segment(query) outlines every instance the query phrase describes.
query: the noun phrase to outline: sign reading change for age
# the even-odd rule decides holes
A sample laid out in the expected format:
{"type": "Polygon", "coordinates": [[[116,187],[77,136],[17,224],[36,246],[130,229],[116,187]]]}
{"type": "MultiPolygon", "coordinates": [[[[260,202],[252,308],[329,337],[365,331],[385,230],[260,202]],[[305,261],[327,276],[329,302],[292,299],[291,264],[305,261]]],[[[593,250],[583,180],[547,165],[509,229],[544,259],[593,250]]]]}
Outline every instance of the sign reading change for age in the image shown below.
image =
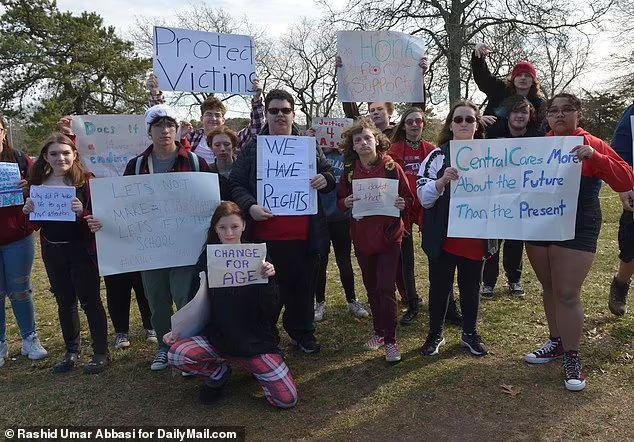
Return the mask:
{"type": "Polygon", "coordinates": [[[568,240],[574,237],[577,203],[581,172],[581,162],[575,153],[569,153],[574,147],[583,143],[582,137],[541,137],[485,140],[451,141],[451,166],[458,169],[459,179],[451,182],[451,194],[448,233],[448,237],[513,239],[522,240],[568,240]]]}
{"type": "Polygon", "coordinates": [[[257,139],[257,198],[258,204],[268,209],[275,215],[311,215],[317,213],[317,191],[311,187],[310,180],[315,175],[316,165],[316,146],[314,137],[286,136],[269,136],[259,135],[257,139]]]}
{"type": "Polygon", "coordinates": [[[154,50],[153,69],[163,90],[191,92],[220,93],[224,92],[233,94],[250,95],[254,94],[253,83],[256,77],[255,68],[255,48],[252,37],[242,35],[220,34],[216,33],[163,27],[155,26],[153,45],[154,50]]]}
{"type": "Polygon", "coordinates": [[[102,222],[103,228],[96,233],[96,240],[100,274],[104,276],[128,272],[191,265],[196,263],[206,241],[211,217],[220,202],[218,175],[209,173],[177,172],[167,173],[91,179],[91,190],[94,217],[102,222]]]}
{"type": "Polygon", "coordinates": [[[208,283],[210,288],[242,286],[252,284],[264,284],[268,282],[268,278],[261,276],[261,268],[266,256],[266,244],[225,244],[207,245],[208,283]]]}

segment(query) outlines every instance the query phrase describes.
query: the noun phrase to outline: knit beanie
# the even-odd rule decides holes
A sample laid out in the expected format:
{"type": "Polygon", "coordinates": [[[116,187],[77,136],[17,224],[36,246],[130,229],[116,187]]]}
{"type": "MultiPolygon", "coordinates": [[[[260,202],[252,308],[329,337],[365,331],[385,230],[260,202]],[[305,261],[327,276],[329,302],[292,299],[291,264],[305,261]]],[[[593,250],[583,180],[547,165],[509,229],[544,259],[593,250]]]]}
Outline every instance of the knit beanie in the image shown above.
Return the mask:
{"type": "Polygon", "coordinates": [[[511,80],[515,80],[513,79],[520,74],[525,73],[529,74],[535,82],[537,78],[537,72],[533,64],[527,61],[519,61],[514,67],[511,74],[511,80]]]}

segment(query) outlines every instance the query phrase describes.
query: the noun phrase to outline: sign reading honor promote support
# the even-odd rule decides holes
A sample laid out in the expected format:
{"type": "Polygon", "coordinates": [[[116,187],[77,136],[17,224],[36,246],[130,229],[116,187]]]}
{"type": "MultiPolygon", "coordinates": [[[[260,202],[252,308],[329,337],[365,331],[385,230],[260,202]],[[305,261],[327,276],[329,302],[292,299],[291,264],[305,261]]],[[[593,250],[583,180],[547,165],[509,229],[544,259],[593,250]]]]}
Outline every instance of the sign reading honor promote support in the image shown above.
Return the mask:
{"type": "Polygon", "coordinates": [[[426,54],[426,49],[421,39],[407,34],[391,31],[339,31],[337,35],[337,51],[342,61],[342,65],[337,72],[339,100],[343,102],[379,101],[398,102],[424,102],[422,70],[419,65],[420,59],[426,54]]]}
{"type": "Polygon", "coordinates": [[[459,179],[451,182],[451,192],[448,237],[515,239],[520,240],[568,240],[574,237],[578,193],[580,184],[581,162],[571,150],[584,142],[581,137],[543,137],[484,140],[451,141],[451,166],[458,169],[459,179]]]}
{"type": "Polygon", "coordinates": [[[30,191],[30,197],[33,201],[34,205],[34,211],[30,213],[29,218],[32,221],[76,221],[76,215],[71,209],[72,200],[76,195],[76,188],[71,186],[31,186],[30,191]]]}
{"type": "Polygon", "coordinates": [[[150,143],[147,133],[144,116],[134,115],[73,115],[72,128],[77,137],[76,142],[77,148],[86,164],[96,177],[122,176],[128,161],[144,151],[150,143]]]}
{"type": "Polygon", "coordinates": [[[225,92],[234,94],[249,95],[254,94],[253,83],[256,77],[255,70],[255,48],[252,37],[163,27],[156,26],[154,30],[154,49],[153,68],[162,89],[172,91],[219,93],[225,92]]]}
{"type": "Polygon", "coordinates": [[[268,278],[261,276],[261,268],[266,256],[266,244],[218,244],[216,245],[207,245],[208,284],[210,288],[233,287],[242,286],[252,284],[264,284],[268,282],[268,278]]]}
{"type": "Polygon", "coordinates": [[[313,120],[312,126],[315,131],[315,137],[319,146],[322,148],[336,148],[341,140],[343,132],[353,124],[353,120],[349,118],[336,118],[318,117],[313,120]]]}
{"type": "Polygon", "coordinates": [[[267,136],[259,135],[257,139],[257,198],[258,204],[268,209],[275,215],[309,215],[317,213],[317,191],[311,187],[310,180],[315,175],[316,165],[316,149],[315,138],[311,137],[287,136],[267,136]]]}
{"type": "Polygon", "coordinates": [[[377,215],[396,217],[400,216],[399,210],[395,205],[396,198],[398,197],[398,180],[394,179],[378,178],[370,178],[366,179],[358,179],[352,180],[353,196],[360,199],[353,202],[352,213],[353,218],[358,219],[368,216],[377,215]]]}
{"type": "Polygon", "coordinates": [[[93,179],[91,183],[94,217],[102,222],[103,228],[97,232],[96,237],[100,274],[107,275],[135,271],[192,265],[196,263],[206,241],[210,220],[220,201],[218,174],[187,172],[178,172],[93,179]]]}
{"type": "Polygon", "coordinates": [[[17,205],[21,205],[24,203],[23,192],[21,188],[17,184],[21,179],[19,167],[17,163],[0,162],[0,207],[5,207],[17,205]]]}

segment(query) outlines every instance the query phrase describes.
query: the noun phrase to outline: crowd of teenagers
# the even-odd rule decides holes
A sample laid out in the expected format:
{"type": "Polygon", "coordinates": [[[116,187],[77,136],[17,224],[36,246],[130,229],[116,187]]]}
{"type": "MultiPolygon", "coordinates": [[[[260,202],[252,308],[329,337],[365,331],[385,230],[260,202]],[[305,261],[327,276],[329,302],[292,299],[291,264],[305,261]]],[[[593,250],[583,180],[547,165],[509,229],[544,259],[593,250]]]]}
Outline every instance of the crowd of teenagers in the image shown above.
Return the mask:
{"type": "MultiPolygon", "coordinates": [[[[260,270],[269,283],[210,290],[210,321],[201,335],[183,339],[170,333],[170,316],[190,301],[200,285],[199,272],[207,270],[206,253],[201,253],[198,264],[105,276],[107,308],[115,332],[114,349],[130,347],[130,302],[133,288],[147,339],[158,346],[150,370],[161,371],[171,365],[187,376],[203,377],[199,401],[209,404],[221,395],[235,364],[243,367],[259,382],[270,405],[286,409],[297,404],[297,387],[280,347],[279,316],[294,348],[308,355],[320,352],[314,325],[325,317],[326,273],[331,243],[350,314],[358,318],[371,317],[372,327],[366,348],[370,351],[384,350],[386,362],[396,363],[402,359],[397,340],[398,323],[410,326],[420,314],[421,298],[416,289],[414,235],[422,235],[421,243],[429,263],[428,323],[420,345],[423,358],[438,355],[445,340],[443,332],[446,322],[462,327],[461,343],[472,356],[485,356],[488,351],[478,331],[480,298],[494,298],[501,249],[509,293],[519,298],[525,297],[521,280],[523,247],[541,285],[549,335],[545,343],[524,358],[528,364],[541,364],[562,358],[565,387],[576,392],[587,385],[579,353],[584,317],[580,291],[594,259],[601,222],[599,195],[602,180],[620,195],[624,209],[618,234],[620,264],[609,291],[609,309],[616,315],[624,315],[634,263],[634,207],[631,118],[634,104],[625,112],[610,145],[582,129],[581,101],[573,94],[559,93],[545,101],[534,65],[523,60],[515,65],[506,81],[492,76],[485,61],[490,48],[478,43],[471,58],[474,79],[489,101],[483,113],[472,101],[462,100],[452,104],[435,144],[424,139],[425,103],[411,103],[394,125],[394,103],[368,102],[369,116],[362,116],[356,103],[344,103],[345,114],[356,120],[344,133],[338,148],[317,148],[316,174],[309,183],[320,195],[317,214],[308,216],[279,216],[257,203],[257,135],[299,135],[293,98],[286,90],[270,90],[265,97],[256,81],[250,124],[237,134],[225,125],[226,106],[214,96],[201,103],[201,129],[179,122],[175,111],[164,103],[154,76],[147,82],[152,95],[145,119],[151,145],[127,164],[124,175],[185,172],[218,173],[222,201],[210,220],[207,244],[267,243],[267,256],[260,270]],[[450,196],[448,185],[460,175],[450,164],[450,141],[486,138],[537,137],[541,136],[580,136],[584,142],[573,150],[582,164],[574,238],[567,241],[508,241],[447,237],[450,196]],[[384,178],[398,180],[398,196],[393,203],[401,215],[351,218],[351,207],[359,199],[352,190],[353,179],[384,178]],[[351,258],[353,248],[369,303],[369,310],[358,300],[351,258]],[[399,322],[397,290],[406,309],[399,322]],[[458,302],[453,298],[456,271],[458,302]]],[[[82,161],[71,128],[71,116],[60,119],[60,133],[51,135],[34,161],[8,143],[6,121],[1,119],[0,161],[19,164],[25,205],[0,208],[0,367],[7,357],[5,301],[8,297],[22,337],[22,354],[33,361],[47,357],[36,331],[31,275],[34,258],[34,231],[39,230],[42,257],[57,307],[66,353],[52,370],[59,374],[78,368],[81,354],[79,303],[87,318],[94,355],[82,368],[88,374],[101,373],[110,363],[107,316],[102,301],[94,235],[104,224],[92,215],[90,180],[94,178],[82,161]],[[77,220],[29,222],[35,204],[28,196],[30,185],[74,185],[77,193],[71,204],[77,220]]],[[[425,74],[428,61],[423,58],[419,64],[425,74]]]]}

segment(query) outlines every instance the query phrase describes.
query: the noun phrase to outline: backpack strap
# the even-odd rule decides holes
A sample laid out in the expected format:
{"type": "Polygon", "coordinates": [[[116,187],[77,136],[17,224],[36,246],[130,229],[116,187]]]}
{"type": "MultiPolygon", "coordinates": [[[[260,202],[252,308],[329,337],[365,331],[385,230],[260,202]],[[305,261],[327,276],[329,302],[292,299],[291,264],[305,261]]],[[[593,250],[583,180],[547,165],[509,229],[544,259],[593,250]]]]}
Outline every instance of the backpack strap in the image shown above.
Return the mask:
{"type": "Polygon", "coordinates": [[[190,151],[188,153],[190,164],[190,168],[192,171],[199,172],[200,170],[199,158],[197,155],[190,151]]]}

